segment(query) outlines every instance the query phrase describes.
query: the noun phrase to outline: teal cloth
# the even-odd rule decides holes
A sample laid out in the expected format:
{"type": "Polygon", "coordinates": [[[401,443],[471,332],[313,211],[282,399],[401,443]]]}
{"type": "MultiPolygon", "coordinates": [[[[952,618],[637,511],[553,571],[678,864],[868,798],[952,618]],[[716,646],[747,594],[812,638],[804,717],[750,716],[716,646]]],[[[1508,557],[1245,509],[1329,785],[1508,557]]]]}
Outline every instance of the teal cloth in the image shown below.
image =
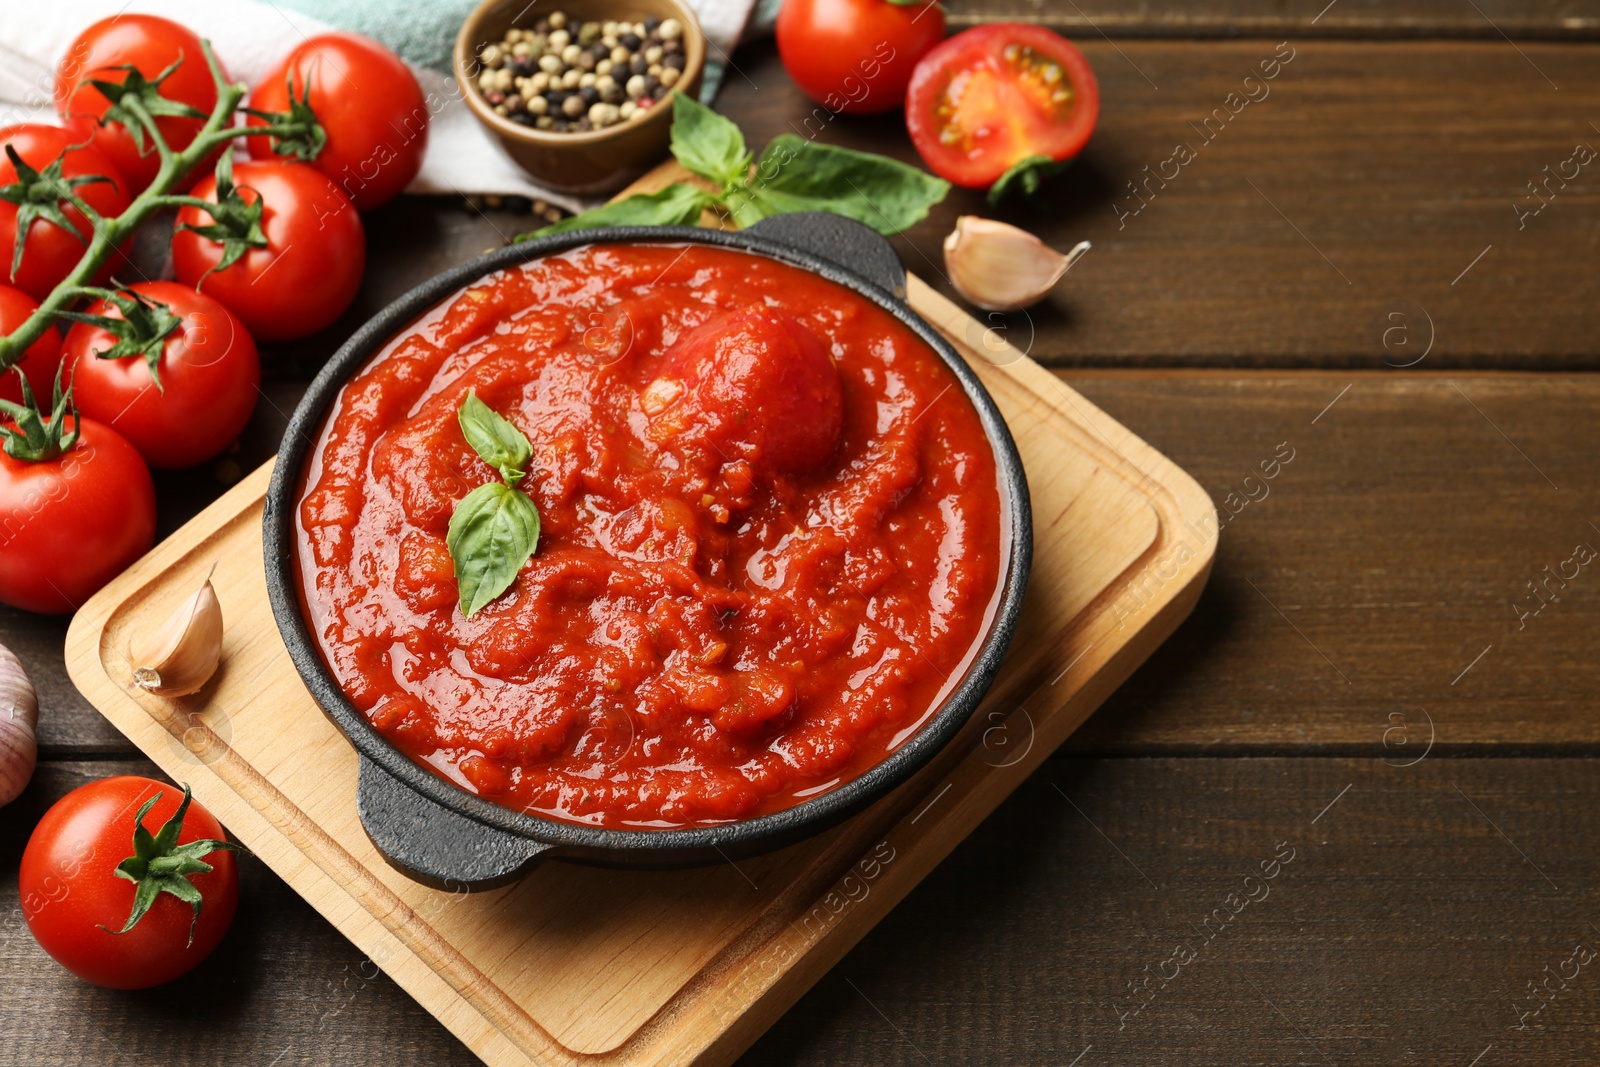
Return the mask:
{"type": "Polygon", "coordinates": [[[277,6],[300,12],[342,29],[352,30],[380,41],[410,61],[448,74],[451,70],[451,57],[457,31],[476,5],[476,0],[269,0],[277,6]]]}
{"type": "MultiPolygon", "coordinates": [[[[445,73],[451,73],[453,44],[459,28],[476,5],[476,0],[268,0],[278,6],[297,11],[343,29],[355,31],[378,40],[412,62],[445,73]]],[[[747,33],[768,31],[775,20],[781,0],[757,0],[747,33]]],[[[708,104],[714,99],[725,70],[722,62],[707,60],[700,99],[708,104]]]]}

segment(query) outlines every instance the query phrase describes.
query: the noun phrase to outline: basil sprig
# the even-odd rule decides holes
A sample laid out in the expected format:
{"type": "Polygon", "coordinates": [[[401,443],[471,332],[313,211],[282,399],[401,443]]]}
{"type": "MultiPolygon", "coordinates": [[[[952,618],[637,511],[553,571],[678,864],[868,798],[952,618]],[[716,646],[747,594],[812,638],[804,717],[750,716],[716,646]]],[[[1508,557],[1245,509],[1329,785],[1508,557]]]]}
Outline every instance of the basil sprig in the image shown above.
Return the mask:
{"type": "Polygon", "coordinates": [[[540,517],[534,501],[516,487],[525,474],[533,453],[528,438],[469,391],[457,413],[464,437],[482,459],[500,473],[502,481],[483,484],[456,503],[447,532],[447,545],[454,567],[461,611],[468,618],[505,592],[536,549],[540,531],[540,517]]]}
{"type": "Polygon", "coordinates": [[[561,221],[527,236],[539,236],[605,225],[690,225],[708,208],[721,212],[743,227],[775,214],[812,211],[837,213],[864,223],[885,234],[896,234],[925,218],[929,209],[949,193],[950,183],[887,157],[818,144],[789,133],[770,141],[752,169],[752,156],[737,125],[676,91],[673,95],[672,153],[685,168],[717,187],[713,193],[685,183],[674,183],[655,193],[635,195],[561,221]]]}

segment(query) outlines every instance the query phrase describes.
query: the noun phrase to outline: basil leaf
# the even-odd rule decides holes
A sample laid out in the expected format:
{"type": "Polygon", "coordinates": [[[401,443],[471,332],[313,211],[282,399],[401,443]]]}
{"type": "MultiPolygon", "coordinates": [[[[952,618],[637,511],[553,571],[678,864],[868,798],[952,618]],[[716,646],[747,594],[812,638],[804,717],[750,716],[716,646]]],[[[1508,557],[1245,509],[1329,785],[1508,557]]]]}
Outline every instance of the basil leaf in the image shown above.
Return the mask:
{"type": "Polygon", "coordinates": [[[643,225],[693,225],[698,222],[703,211],[716,203],[714,198],[696,187],[681,183],[674,183],[655,193],[634,195],[573,216],[522,237],[517,240],[600,226],[643,225]]]}
{"type": "Polygon", "coordinates": [[[507,485],[515,486],[523,477],[532,454],[532,448],[528,438],[509,422],[492,410],[477,397],[474,391],[469,391],[458,412],[458,418],[464,437],[484,461],[498,470],[507,485]]]}
{"type": "Polygon", "coordinates": [[[743,189],[732,191],[725,200],[736,221],[743,227],[774,214],[809,211],[826,211],[852,218],[891,236],[924,219],[932,205],[944,199],[951,187],[948,182],[889,158],[806,141],[793,134],[782,134],[767,145],[754,175],[743,189]]]}
{"type": "Polygon", "coordinates": [[[529,497],[501,482],[490,482],[477,488],[457,503],[448,528],[447,545],[454,564],[461,610],[468,618],[505,592],[536,549],[540,530],[538,509],[529,497]]]}
{"type": "Polygon", "coordinates": [[[673,96],[673,120],[671,128],[671,150],[678,162],[694,173],[724,187],[745,180],[752,156],[747,150],[742,133],[736,124],[678,91],[673,96]]]}

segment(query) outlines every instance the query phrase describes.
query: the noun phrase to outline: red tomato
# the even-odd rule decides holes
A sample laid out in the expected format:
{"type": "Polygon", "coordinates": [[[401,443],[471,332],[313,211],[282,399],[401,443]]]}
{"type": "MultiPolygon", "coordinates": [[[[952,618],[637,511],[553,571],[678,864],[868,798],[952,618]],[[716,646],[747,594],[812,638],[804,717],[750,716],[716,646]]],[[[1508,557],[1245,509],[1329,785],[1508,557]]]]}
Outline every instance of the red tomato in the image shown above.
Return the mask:
{"type": "MultiPolygon", "coordinates": [[[[0,451],[0,601],[32,612],[59,614],[72,612],[103,585],[143,555],[154,544],[156,509],[154,486],[147,467],[134,448],[116,432],[90,419],[79,419],[80,436],[73,448],[51,459],[25,462],[0,451]]],[[[67,416],[69,433],[74,422],[67,416]]]]}
{"type": "MultiPolygon", "coordinates": [[[[12,275],[18,205],[0,199],[0,279],[6,279],[37,300],[42,300],[71,272],[85,252],[85,242],[93,235],[89,221],[73,206],[60,204],[61,211],[78,235],[45,218],[35,218],[27,231],[20,268],[12,275]]],[[[11,146],[26,165],[41,173],[58,158],[62,160],[62,176],[68,179],[99,175],[111,181],[79,184],[74,191],[101,216],[119,216],[131,202],[124,177],[107,157],[66,130],[42,124],[21,124],[0,129],[0,144],[11,146]]],[[[0,150],[0,187],[15,184],[19,177],[8,155],[0,150]]],[[[103,284],[121,260],[115,255],[93,280],[93,284],[103,284]]]]}
{"type": "Polygon", "coordinates": [[[678,450],[706,452],[714,467],[744,458],[756,469],[795,475],[810,472],[832,458],[844,427],[841,377],[827,349],[811,330],[792,317],[763,310],[721,314],[681,336],[662,357],[660,377],[645,389],[642,400],[653,438],[678,450]]]}
{"type": "MultiPolygon", "coordinates": [[[[185,798],[182,790],[148,778],[118,775],[77,788],[56,803],[36,826],[20,859],[19,886],[23,915],[35,939],[49,955],[82,979],[108,988],[139,989],[166,983],[191,970],[214,950],[230,926],[238,901],[238,872],[232,852],[206,849],[204,844],[188,852],[213,869],[183,876],[202,897],[197,920],[192,907],[170,891],[160,891],[147,911],[127,933],[120,933],[133,911],[137,884],[116,874],[118,865],[136,853],[133,834],[144,804],[155,798],[141,823],[152,836],[177,813],[185,798]]],[[[225,830],[204,807],[190,803],[174,845],[225,841],[225,830]]]]}
{"type": "MultiPolygon", "coordinates": [[[[98,125],[111,104],[90,81],[125,82],[129,72],[117,68],[130,65],[151,82],[177,61],[183,61],[159,86],[162,97],[186,104],[208,115],[217,103],[216,87],[203,54],[199,37],[185,27],[159,16],[124,13],[96,22],[78,36],[59,63],[54,84],[55,110],[79,141],[91,139],[127,179],[134,195],[148,187],[159,169],[159,155],[147,136],[142,151],[124,126],[116,122],[98,125]]],[[[204,125],[204,119],[170,116],[157,118],[157,127],[175,152],[187,147],[204,125]]],[[[204,163],[190,174],[199,175],[210,169],[204,163]]]]}
{"type": "MultiPolygon", "coordinates": [[[[59,334],[52,327],[26,350],[18,364],[38,402],[45,405],[50,402],[60,358],[59,334]]],[[[21,326],[38,307],[38,302],[20,290],[6,285],[0,285],[0,335],[9,334],[21,326]]],[[[22,389],[14,368],[0,376],[0,399],[18,403],[22,402],[22,389]]]]}
{"type": "MultiPolygon", "coordinates": [[[[246,203],[263,202],[262,230],[268,242],[266,248],[250,248],[234,264],[219,272],[209,273],[223,257],[223,244],[186,229],[173,236],[173,260],[178,280],[220,300],[259,341],[289,340],[307,336],[331,324],[350,304],[359,289],[365,258],[364,230],[357,212],[327,177],[306,164],[246,161],[235,164],[234,179],[246,203]]],[[[183,207],[176,216],[178,223],[204,227],[213,221],[209,215],[196,207],[183,207]]],[[[216,182],[213,176],[198,183],[192,194],[216,203],[216,182]]]]}
{"type": "Polygon", "coordinates": [[[1014,165],[1035,156],[1059,162],[1079,154],[1095,128],[1099,109],[1098,85],[1086,59],[1073,43],[1042,27],[1012,22],[977,26],[948,39],[921,58],[912,77],[906,101],[907,126],[915,147],[932,170],[955,184],[976,188],[989,186],[1014,165]]]}
{"type": "Polygon", "coordinates": [[[784,0],[776,24],[777,43],[785,69],[806,94],[832,112],[863,114],[882,112],[901,106],[916,63],[945,36],[945,15],[937,3],[900,5],[884,0],[784,0]]]}
{"type": "MultiPolygon", "coordinates": [[[[331,33],[306,39],[254,87],[248,106],[261,112],[288,113],[294,100],[307,102],[326,134],[326,142],[308,162],[332,180],[360,211],[371,210],[398,195],[420,170],[427,142],[430,114],[420,85],[402,59],[376,42],[354,33],[331,33]]],[[[251,157],[267,161],[302,157],[274,153],[275,138],[253,137],[248,141],[251,157]]],[[[247,123],[259,126],[268,121],[252,114],[247,123]]]]}
{"type": "MultiPolygon", "coordinates": [[[[164,306],[181,322],[165,339],[158,364],[159,386],[142,354],[107,360],[95,354],[111,350],[118,340],[102,327],[80,322],[68,332],[62,351],[80,413],[113,427],[129,441],[153,468],[168,469],[192,466],[214,456],[236,438],[251,416],[259,390],[260,365],[255,344],[239,320],[216,300],[178,283],[157,281],[135,284],[128,289],[164,306]]],[[[125,318],[117,306],[101,300],[87,310],[89,314],[125,318]]]]}

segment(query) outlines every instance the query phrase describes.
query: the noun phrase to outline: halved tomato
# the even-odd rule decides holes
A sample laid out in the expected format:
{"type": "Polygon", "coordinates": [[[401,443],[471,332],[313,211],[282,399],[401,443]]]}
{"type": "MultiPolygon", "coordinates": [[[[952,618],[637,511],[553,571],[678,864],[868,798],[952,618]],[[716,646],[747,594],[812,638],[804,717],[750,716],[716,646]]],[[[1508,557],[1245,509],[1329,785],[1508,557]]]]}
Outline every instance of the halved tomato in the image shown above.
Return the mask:
{"type": "Polygon", "coordinates": [[[913,143],[931,170],[955,184],[975,188],[988,187],[1016,168],[1018,174],[1052,169],[1080,153],[1095,128],[1099,110],[1098,86],[1088,62],[1075,45],[1044,27],[1015,23],[997,23],[976,27],[951,37],[929,51],[916,66],[907,93],[906,120],[913,143]]]}

